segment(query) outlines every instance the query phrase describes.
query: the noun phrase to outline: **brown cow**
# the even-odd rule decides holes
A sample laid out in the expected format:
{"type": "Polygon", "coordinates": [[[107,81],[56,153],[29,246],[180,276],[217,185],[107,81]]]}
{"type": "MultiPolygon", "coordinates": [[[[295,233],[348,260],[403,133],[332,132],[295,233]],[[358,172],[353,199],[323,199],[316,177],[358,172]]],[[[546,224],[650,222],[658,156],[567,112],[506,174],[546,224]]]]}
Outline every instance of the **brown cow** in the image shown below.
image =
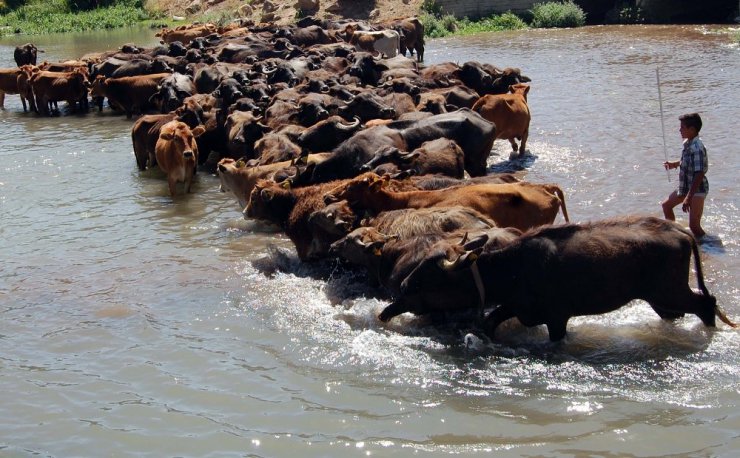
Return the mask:
{"type": "MultiPolygon", "coordinates": [[[[296,161],[285,161],[266,165],[248,166],[242,161],[237,161],[231,158],[224,158],[218,163],[217,170],[221,185],[221,192],[231,192],[236,198],[242,211],[247,204],[251,191],[259,180],[266,179],[272,179],[276,172],[283,170],[296,164],[296,161]]],[[[329,157],[332,153],[319,153],[317,154],[309,154],[306,159],[308,163],[317,163],[329,157]]]]}
{"type": "Polygon", "coordinates": [[[405,57],[407,49],[412,56],[416,50],[417,56],[417,62],[423,61],[424,55],[424,27],[417,17],[393,19],[384,24],[399,32],[400,38],[399,53],[405,57]]]}
{"type": "Polygon", "coordinates": [[[30,110],[31,111],[38,112],[36,105],[31,84],[31,78],[34,72],[38,71],[36,66],[28,64],[30,65],[23,65],[20,67],[21,71],[17,78],[17,86],[23,107],[24,111],[30,110]],[[28,107],[26,106],[28,101],[28,107]]]}
{"type": "Polygon", "coordinates": [[[131,131],[133,148],[138,168],[143,171],[148,167],[153,167],[156,163],[155,149],[161,129],[164,125],[177,118],[176,113],[170,113],[166,114],[157,114],[141,116],[134,124],[131,131]]]}
{"type": "MultiPolygon", "coordinates": [[[[253,188],[244,212],[246,217],[265,220],[282,226],[288,236],[294,244],[298,255],[301,260],[312,260],[326,254],[328,250],[329,242],[314,239],[308,221],[311,214],[325,206],[324,195],[332,189],[351,180],[341,180],[302,187],[291,188],[284,183],[276,183],[271,180],[260,180],[253,188]]],[[[411,184],[392,180],[389,186],[404,189],[409,189],[411,184]]]]}
{"type": "Polygon", "coordinates": [[[127,118],[130,119],[134,111],[141,113],[151,105],[150,98],[157,92],[159,84],[162,80],[171,75],[168,73],[157,73],[159,74],[141,75],[128,77],[112,78],[107,78],[99,74],[91,85],[91,91],[90,93],[92,97],[107,97],[112,105],[125,111],[127,118]]]}
{"type": "Polygon", "coordinates": [[[217,32],[217,27],[213,24],[208,23],[206,24],[196,25],[180,26],[174,29],[170,29],[164,28],[155,34],[155,36],[160,37],[162,42],[168,44],[178,41],[186,46],[194,39],[198,37],[204,37],[216,32],[217,32]]]}
{"type": "Polygon", "coordinates": [[[531,86],[521,83],[509,86],[511,94],[485,95],[474,104],[472,110],[476,112],[489,121],[494,123],[496,127],[496,139],[509,139],[513,149],[512,156],[519,154],[524,154],[528,135],[531,116],[527,101],[527,95],[531,86]],[[517,146],[515,139],[521,139],[521,145],[517,146]]]}
{"type": "Polygon", "coordinates": [[[18,68],[9,68],[7,69],[0,69],[0,108],[4,109],[5,94],[18,94],[19,92],[17,82],[18,77],[23,72],[18,68]]]}
{"type": "Polygon", "coordinates": [[[697,315],[706,326],[715,327],[715,317],[732,327],[737,326],[727,318],[705,286],[699,250],[692,234],[676,223],[653,217],[627,217],[579,225],[573,224],[538,228],[501,247],[459,253],[431,252],[401,284],[402,297],[391,306],[393,310],[423,313],[437,304],[449,304],[481,297],[487,305],[498,305],[485,319],[485,331],[491,338],[499,324],[515,316],[525,327],[546,324],[551,341],[565,338],[567,323],[571,317],[602,314],[616,310],[634,299],[643,299],[663,319],[677,319],[688,313],[697,315]],[[692,253],[697,283],[702,293],[694,292],[688,283],[692,253]],[[478,286],[472,281],[475,274],[478,286]]]}
{"type": "Polygon", "coordinates": [[[156,160],[160,169],[166,173],[170,194],[173,198],[176,193],[176,183],[185,182],[185,192],[189,193],[197,165],[198,150],[195,138],[202,134],[206,130],[200,125],[191,130],[184,122],[173,120],[162,126],[155,148],[156,160]]]}
{"type": "Polygon", "coordinates": [[[74,111],[78,102],[80,103],[82,110],[86,108],[87,97],[88,93],[87,88],[88,80],[86,71],[81,69],[76,69],[71,72],[62,72],[34,71],[30,79],[30,83],[39,113],[45,115],[51,114],[48,104],[60,101],[66,101],[74,111]]]}
{"type": "Polygon", "coordinates": [[[329,191],[325,197],[326,202],[347,200],[356,207],[367,209],[375,213],[404,208],[417,208],[462,206],[474,209],[489,217],[500,227],[511,227],[524,231],[537,226],[553,223],[561,207],[565,221],[569,221],[562,191],[556,184],[536,184],[524,182],[501,184],[477,184],[441,190],[425,191],[390,192],[385,189],[386,180],[370,172],[340,185],[329,191]]]}

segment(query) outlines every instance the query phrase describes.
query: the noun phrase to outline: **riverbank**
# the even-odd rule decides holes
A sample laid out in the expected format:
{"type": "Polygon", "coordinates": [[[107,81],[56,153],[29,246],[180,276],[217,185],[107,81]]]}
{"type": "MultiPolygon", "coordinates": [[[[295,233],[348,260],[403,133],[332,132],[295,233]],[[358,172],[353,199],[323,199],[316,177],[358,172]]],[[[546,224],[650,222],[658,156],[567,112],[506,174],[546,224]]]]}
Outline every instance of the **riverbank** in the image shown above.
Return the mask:
{"type": "MultiPolygon", "coordinates": [[[[274,23],[280,25],[288,25],[307,15],[329,20],[356,19],[377,23],[400,17],[419,16],[425,25],[426,37],[435,38],[453,35],[528,28],[576,27],[596,23],[640,24],[651,22],[644,10],[636,6],[613,6],[608,13],[594,9],[594,4],[583,0],[562,2],[558,1],[537,3],[521,2],[520,8],[502,12],[491,7],[510,5],[517,2],[480,3],[477,15],[468,16],[469,9],[453,9],[451,3],[432,0],[375,0],[371,2],[352,2],[344,0],[253,0],[247,3],[240,0],[111,0],[115,4],[84,11],[69,0],[37,0],[15,1],[15,8],[10,8],[11,2],[0,0],[0,27],[0,36],[13,34],[34,35],[119,28],[143,24],[156,28],[194,22],[210,22],[222,25],[235,20],[274,23]],[[525,10],[522,5],[531,5],[525,10]]],[[[105,5],[105,1],[98,1],[97,5],[105,5]]],[[[738,34],[734,40],[740,42],[738,34]]]]}

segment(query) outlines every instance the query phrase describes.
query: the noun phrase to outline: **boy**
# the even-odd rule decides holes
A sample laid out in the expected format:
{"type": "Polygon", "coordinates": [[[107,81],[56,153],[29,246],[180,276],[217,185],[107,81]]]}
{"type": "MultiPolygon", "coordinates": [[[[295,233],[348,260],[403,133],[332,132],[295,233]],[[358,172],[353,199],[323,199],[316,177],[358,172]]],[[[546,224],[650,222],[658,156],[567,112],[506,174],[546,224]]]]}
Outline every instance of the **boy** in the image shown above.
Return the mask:
{"type": "Polygon", "coordinates": [[[682,204],[682,210],[689,213],[689,228],[698,240],[706,234],[701,227],[701,220],[705,198],[709,189],[708,181],[705,175],[708,170],[708,162],[706,148],[698,135],[702,125],[702,121],[698,113],[693,113],[680,116],[680,127],[679,132],[684,140],[682,153],[680,161],[666,161],[663,165],[667,170],[679,167],[679,182],[678,189],[672,192],[662,204],[665,219],[675,221],[675,216],[673,210],[678,204],[682,204]]]}

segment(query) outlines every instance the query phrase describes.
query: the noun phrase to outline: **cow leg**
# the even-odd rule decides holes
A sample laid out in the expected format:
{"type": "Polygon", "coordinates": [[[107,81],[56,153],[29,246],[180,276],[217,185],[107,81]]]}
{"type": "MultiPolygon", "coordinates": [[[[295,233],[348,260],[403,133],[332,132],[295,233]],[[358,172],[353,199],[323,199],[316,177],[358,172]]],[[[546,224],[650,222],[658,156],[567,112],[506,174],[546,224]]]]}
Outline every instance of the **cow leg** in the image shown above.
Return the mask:
{"type": "Polygon", "coordinates": [[[95,96],[97,97],[93,97],[93,103],[98,107],[98,111],[102,113],[104,101],[104,97],[95,96]]]}
{"type": "Polygon", "coordinates": [[[529,127],[528,124],[522,135],[520,144],[519,149],[520,154],[525,154],[526,152],[525,147],[526,149],[526,145],[528,138],[528,131],[529,127]]]}
{"type": "Polygon", "coordinates": [[[691,290],[688,285],[672,294],[664,294],[656,298],[652,298],[647,301],[660,316],[664,318],[661,312],[665,315],[669,316],[675,316],[680,314],[689,313],[697,315],[707,327],[716,327],[715,315],[716,311],[716,298],[710,295],[698,294],[691,290]],[[659,313],[657,309],[661,309],[659,313]]]}
{"type": "Polygon", "coordinates": [[[546,325],[548,329],[549,339],[554,342],[561,340],[565,337],[566,333],[567,322],[567,318],[565,319],[557,319],[549,321],[546,325]]]}
{"type": "Polygon", "coordinates": [[[379,320],[383,322],[386,322],[392,318],[400,314],[407,312],[408,308],[403,299],[395,301],[390,305],[385,308],[378,316],[379,320]]]}
{"type": "Polygon", "coordinates": [[[176,181],[174,177],[175,176],[171,177],[168,176],[168,185],[170,194],[174,199],[176,192],[176,181]]]}
{"type": "Polygon", "coordinates": [[[29,111],[27,109],[26,99],[25,97],[21,95],[21,100],[24,112],[25,112],[29,111]]]}
{"type": "Polygon", "coordinates": [[[195,174],[191,174],[186,180],[185,185],[185,193],[190,193],[191,187],[193,180],[193,175],[195,174]]]}
{"type": "Polygon", "coordinates": [[[0,91],[0,109],[5,109],[4,104],[5,97],[5,93],[6,92],[0,91]]]}
{"type": "Polygon", "coordinates": [[[484,330],[489,338],[493,339],[495,330],[500,324],[507,320],[516,316],[513,307],[506,305],[502,305],[489,313],[484,322],[484,330]]]}
{"type": "Polygon", "coordinates": [[[418,62],[422,62],[423,61],[424,49],[424,45],[422,44],[417,43],[415,46],[417,53],[417,60],[418,62]]]}
{"type": "Polygon", "coordinates": [[[509,139],[509,140],[513,150],[512,155],[515,155],[519,150],[519,148],[514,137],[513,137],[509,139]]]}

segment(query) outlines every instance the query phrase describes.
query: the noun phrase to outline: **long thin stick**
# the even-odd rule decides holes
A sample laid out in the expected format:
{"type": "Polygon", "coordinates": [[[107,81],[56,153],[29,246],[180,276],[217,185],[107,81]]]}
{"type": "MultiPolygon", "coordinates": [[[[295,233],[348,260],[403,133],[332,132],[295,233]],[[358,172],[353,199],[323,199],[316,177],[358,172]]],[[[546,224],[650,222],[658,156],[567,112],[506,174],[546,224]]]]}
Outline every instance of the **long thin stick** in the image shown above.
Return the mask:
{"type": "MultiPolygon", "coordinates": [[[[666,139],[665,134],[664,117],[662,100],[661,87],[659,72],[659,67],[656,66],[656,75],[658,92],[660,112],[661,125],[662,131],[663,145],[664,157],[666,162],[668,161],[667,154],[666,139]]],[[[671,181],[670,172],[667,168],[666,171],[669,183],[671,181]]]]}

